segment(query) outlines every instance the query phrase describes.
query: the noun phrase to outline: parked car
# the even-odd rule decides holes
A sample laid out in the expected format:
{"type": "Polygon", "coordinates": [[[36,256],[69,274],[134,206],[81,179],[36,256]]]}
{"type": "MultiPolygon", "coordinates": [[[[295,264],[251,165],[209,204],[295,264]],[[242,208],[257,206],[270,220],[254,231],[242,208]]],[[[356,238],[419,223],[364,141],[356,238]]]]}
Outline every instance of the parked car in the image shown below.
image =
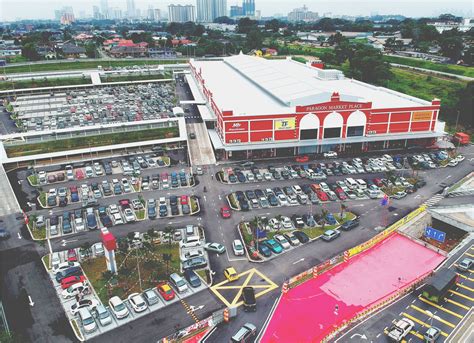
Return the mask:
{"type": "Polygon", "coordinates": [[[122,300],[117,296],[113,296],[109,301],[109,306],[112,312],[118,320],[119,319],[125,318],[129,315],[129,311],[128,309],[122,300]]]}
{"type": "Polygon", "coordinates": [[[145,301],[142,296],[138,293],[133,293],[129,295],[128,298],[129,303],[135,312],[138,313],[145,311],[148,307],[145,301]]]}
{"type": "Polygon", "coordinates": [[[348,231],[358,226],[359,224],[360,223],[356,220],[348,220],[342,224],[340,228],[343,230],[348,231]]]}
{"type": "Polygon", "coordinates": [[[109,311],[103,304],[99,304],[95,309],[95,316],[98,320],[101,326],[106,326],[112,323],[112,319],[111,315],[109,311]]]}
{"type": "Polygon", "coordinates": [[[143,297],[149,306],[159,303],[159,297],[155,290],[153,289],[148,289],[143,292],[143,297]]]}
{"type": "Polygon", "coordinates": [[[234,253],[236,256],[240,256],[245,254],[244,249],[242,242],[238,239],[234,240],[232,245],[234,253]]]}
{"type": "Polygon", "coordinates": [[[165,283],[160,283],[157,287],[157,289],[159,293],[163,298],[164,300],[169,301],[175,298],[175,294],[173,290],[167,282],[163,282],[165,283]]]}
{"type": "Polygon", "coordinates": [[[218,254],[221,254],[225,252],[226,248],[222,244],[216,243],[206,243],[204,246],[204,248],[208,251],[214,252],[218,254]]]}
{"type": "Polygon", "coordinates": [[[87,283],[83,282],[79,283],[76,283],[72,285],[68,288],[63,290],[61,294],[64,299],[66,299],[74,297],[77,295],[81,295],[88,294],[90,293],[90,289],[87,283]]]}
{"type": "Polygon", "coordinates": [[[266,244],[271,251],[276,254],[278,254],[282,252],[283,251],[283,247],[276,241],[273,239],[269,239],[262,242],[262,244],[266,244]]]}
{"type": "Polygon", "coordinates": [[[267,245],[263,244],[258,244],[258,249],[259,253],[265,257],[270,257],[272,254],[271,250],[269,249],[267,245]]]}
{"type": "Polygon", "coordinates": [[[77,283],[82,283],[86,281],[86,280],[85,276],[81,275],[79,276],[71,276],[61,280],[61,287],[63,290],[68,288],[77,283]]]}
{"type": "Polygon", "coordinates": [[[92,299],[84,299],[77,302],[75,304],[71,305],[70,310],[72,315],[76,315],[81,309],[86,308],[90,311],[93,311],[99,304],[98,300],[92,299]]]}
{"type": "Polygon", "coordinates": [[[324,241],[331,241],[335,239],[340,236],[340,231],[336,230],[328,230],[324,232],[321,237],[324,241]]]}
{"type": "Polygon", "coordinates": [[[289,249],[291,246],[287,239],[282,235],[275,235],[274,238],[284,249],[289,249]]]}
{"type": "Polygon", "coordinates": [[[292,233],[294,234],[301,243],[307,243],[309,240],[309,238],[304,232],[300,231],[293,231],[292,233]]]}
{"type": "Polygon", "coordinates": [[[82,269],[78,266],[74,266],[66,269],[61,270],[56,273],[55,276],[56,281],[59,283],[64,279],[71,276],[78,276],[83,275],[82,269]]]}
{"type": "Polygon", "coordinates": [[[184,276],[187,281],[191,286],[191,287],[196,288],[201,286],[201,280],[197,274],[192,270],[187,270],[184,272],[184,276]]]}

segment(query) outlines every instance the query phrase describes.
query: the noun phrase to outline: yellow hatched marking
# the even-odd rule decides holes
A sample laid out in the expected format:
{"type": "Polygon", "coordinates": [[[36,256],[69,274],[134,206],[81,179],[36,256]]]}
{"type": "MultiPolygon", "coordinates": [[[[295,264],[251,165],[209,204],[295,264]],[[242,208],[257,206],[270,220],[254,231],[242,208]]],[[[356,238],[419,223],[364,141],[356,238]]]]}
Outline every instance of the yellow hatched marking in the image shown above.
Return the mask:
{"type": "MultiPolygon", "coordinates": [[[[455,325],[441,318],[437,315],[436,315],[432,317],[434,318],[432,319],[438,320],[438,321],[447,325],[453,328],[455,328],[455,325]]],[[[424,314],[430,317],[432,316],[429,314],[424,310],[414,305],[410,305],[411,308],[415,309],[415,310],[424,314]]]]}
{"type": "Polygon", "coordinates": [[[424,298],[420,296],[419,299],[424,302],[436,308],[441,310],[454,316],[462,319],[463,317],[463,316],[459,314],[445,308],[439,305],[424,298]]]}
{"type": "Polygon", "coordinates": [[[448,291],[451,292],[451,293],[466,299],[472,301],[474,301],[474,298],[472,298],[470,297],[455,291],[451,290],[448,291]]]}

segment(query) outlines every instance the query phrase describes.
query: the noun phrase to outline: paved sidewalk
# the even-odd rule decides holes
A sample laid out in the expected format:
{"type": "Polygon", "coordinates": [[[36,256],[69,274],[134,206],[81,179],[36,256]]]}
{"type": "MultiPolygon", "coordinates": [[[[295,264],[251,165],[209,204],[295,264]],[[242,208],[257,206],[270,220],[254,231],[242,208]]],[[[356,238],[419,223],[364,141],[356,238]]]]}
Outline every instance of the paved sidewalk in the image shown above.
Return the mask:
{"type": "Polygon", "coordinates": [[[207,130],[205,123],[191,123],[187,125],[187,129],[188,133],[195,133],[196,137],[195,139],[189,139],[188,141],[190,154],[191,166],[208,165],[216,165],[216,160],[209,136],[207,130]]]}
{"type": "Polygon", "coordinates": [[[13,191],[11,187],[6,173],[3,165],[0,165],[0,195],[1,193],[0,200],[0,216],[3,216],[16,213],[21,212],[21,208],[20,208],[13,191]]]}

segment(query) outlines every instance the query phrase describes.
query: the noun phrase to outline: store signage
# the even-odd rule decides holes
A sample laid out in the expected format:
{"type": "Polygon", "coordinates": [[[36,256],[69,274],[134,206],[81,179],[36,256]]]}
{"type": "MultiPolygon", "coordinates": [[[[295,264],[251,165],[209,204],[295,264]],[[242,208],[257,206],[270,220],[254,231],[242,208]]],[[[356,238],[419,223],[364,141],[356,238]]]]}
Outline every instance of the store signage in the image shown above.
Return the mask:
{"type": "Polygon", "coordinates": [[[226,132],[237,132],[248,131],[248,122],[246,121],[241,121],[239,122],[225,122],[226,132]]]}
{"type": "Polygon", "coordinates": [[[287,118],[285,119],[279,119],[274,121],[274,126],[275,130],[294,130],[296,127],[296,119],[294,118],[287,118]]]}
{"type": "Polygon", "coordinates": [[[413,112],[412,119],[412,121],[416,122],[421,121],[430,121],[432,118],[433,111],[417,111],[417,112],[413,112]]]}
{"type": "Polygon", "coordinates": [[[321,104],[305,106],[297,106],[296,108],[296,112],[305,112],[328,111],[336,111],[355,110],[364,108],[365,103],[342,103],[338,104],[321,104]]]}

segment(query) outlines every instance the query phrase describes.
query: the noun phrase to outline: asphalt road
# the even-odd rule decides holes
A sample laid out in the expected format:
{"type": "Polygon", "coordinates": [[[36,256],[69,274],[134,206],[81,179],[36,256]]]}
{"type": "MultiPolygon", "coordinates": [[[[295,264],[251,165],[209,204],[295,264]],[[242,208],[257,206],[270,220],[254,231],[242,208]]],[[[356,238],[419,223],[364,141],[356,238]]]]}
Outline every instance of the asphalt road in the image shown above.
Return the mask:
{"type": "MultiPolygon", "coordinates": [[[[240,272],[255,268],[278,286],[286,279],[376,235],[375,226],[385,222],[385,218],[381,218],[378,200],[347,201],[349,209],[361,215],[360,227],[342,234],[340,238],[330,243],[317,241],[301,246],[265,263],[257,264],[232,255],[231,241],[239,236],[235,227],[242,220],[250,220],[257,215],[276,216],[308,213],[310,206],[300,206],[258,210],[247,212],[234,212],[231,218],[226,220],[220,218],[218,211],[225,203],[225,195],[232,191],[290,185],[307,181],[285,181],[227,185],[219,183],[212,176],[219,170],[219,166],[210,166],[204,175],[197,177],[198,184],[194,187],[186,189],[185,193],[200,195],[202,212],[198,216],[167,220],[157,220],[125,225],[113,231],[119,238],[132,231],[146,232],[151,226],[159,229],[169,225],[181,227],[189,223],[203,225],[207,240],[223,243],[227,247],[228,254],[210,256],[210,264],[215,273],[214,284],[223,280],[222,270],[231,264],[240,272]],[[208,192],[202,192],[205,186],[208,192]]],[[[47,248],[32,242],[17,216],[11,216],[4,219],[12,233],[12,239],[0,243],[2,287],[2,294],[9,323],[15,322],[14,329],[25,336],[25,341],[71,341],[73,336],[59,303],[38,259],[47,252],[47,248]],[[19,293],[23,288],[36,304],[32,307],[26,306],[24,293],[19,293]],[[19,232],[23,239],[16,237],[19,232]]],[[[109,333],[102,335],[95,340],[103,342],[126,341],[149,342],[174,332],[176,323],[183,327],[194,322],[182,305],[178,303],[159,313],[153,313],[109,333]]],[[[428,183],[424,188],[400,201],[393,200],[391,211],[387,213],[387,223],[394,222],[441,190],[443,186],[453,183],[474,169],[470,158],[474,157],[474,147],[466,147],[463,151],[467,158],[462,164],[455,168],[438,169],[420,173],[428,183]]],[[[226,341],[245,322],[253,322],[260,329],[279,292],[277,288],[258,299],[258,311],[254,313],[239,312],[238,316],[228,324],[220,326],[207,341],[214,342],[226,341]]],[[[223,305],[210,291],[204,291],[185,300],[192,306],[205,306],[195,314],[201,320],[223,305]]],[[[99,231],[90,231],[70,236],[66,245],[61,238],[51,240],[52,251],[58,251],[79,246],[86,242],[94,243],[99,240],[99,231]]],[[[29,199],[34,198],[33,190],[24,181],[20,184],[16,183],[15,176],[17,172],[24,178],[23,171],[15,171],[9,175],[21,206],[29,199]]],[[[179,189],[175,191],[154,191],[141,193],[145,198],[152,197],[156,198],[169,192],[184,193],[179,189]]],[[[329,211],[336,212],[340,210],[339,202],[331,202],[325,205],[329,211]]],[[[120,197],[113,197],[101,200],[101,204],[116,203],[120,197]]],[[[320,212],[322,206],[313,206],[311,210],[320,212]]],[[[333,182],[342,177],[330,177],[328,181],[333,182]]],[[[273,161],[273,165],[277,166],[282,163],[273,161]]]]}

